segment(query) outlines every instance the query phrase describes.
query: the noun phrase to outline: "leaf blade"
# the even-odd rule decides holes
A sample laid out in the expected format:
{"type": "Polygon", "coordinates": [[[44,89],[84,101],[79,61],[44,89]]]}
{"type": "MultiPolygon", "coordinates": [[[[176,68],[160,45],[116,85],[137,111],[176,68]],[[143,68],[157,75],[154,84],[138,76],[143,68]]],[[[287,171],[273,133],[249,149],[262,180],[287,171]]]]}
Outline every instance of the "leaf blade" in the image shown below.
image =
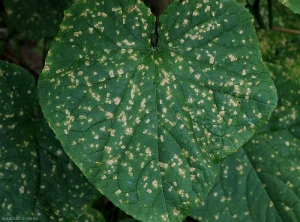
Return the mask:
{"type": "MultiPolygon", "coordinates": [[[[192,38],[203,25],[210,29],[209,16],[204,13],[211,5],[218,8],[220,3],[207,2],[195,12],[190,10],[195,3],[189,1],[190,8],[181,6],[179,2],[171,4],[166,12],[175,16],[178,12],[177,21],[186,19],[186,14],[195,16],[194,20],[185,24],[177,31],[177,24],[162,15],[159,43],[155,49],[150,45],[150,36],[154,29],[154,18],[149,16],[149,10],[140,2],[134,7],[128,4],[111,1],[109,7],[91,0],[86,3],[78,4],[67,11],[60,33],[48,56],[46,66],[39,82],[41,105],[46,116],[65,150],[93,184],[115,204],[127,213],[141,220],[150,221],[180,221],[204,199],[212,185],[216,173],[214,163],[234,152],[253,134],[255,129],[263,124],[269,116],[276,104],[276,91],[265,67],[261,62],[253,28],[248,13],[231,2],[226,5],[225,17],[240,10],[240,16],[246,20],[246,28],[251,27],[249,45],[254,47],[252,61],[248,68],[250,77],[248,83],[252,85],[251,75],[258,74],[259,82],[252,88],[251,101],[248,97],[247,89],[236,89],[236,94],[225,93],[215,96],[213,90],[203,87],[205,80],[209,85],[209,75],[197,82],[197,72],[205,76],[205,68],[213,68],[214,62],[208,55],[201,60],[187,48],[189,43],[199,51],[204,48],[220,34],[222,30],[216,30],[206,36],[208,43],[204,41],[198,48],[192,38]],[[216,112],[217,107],[214,97],[218,97],[219,104],[224,98],[232,104],[228,106],[227,121],[238,112],[240,120],[236,121],[230,129],[226,129],[220,113],[205,115],[216,112]],[[170,44],[183,40],[189,39],[185,45],[179,45],[179,49],[170,44]],[[253,72],[252,65],[262,68],[263,72],[253,72]],[[246,109],[241,111],[234,108],[239,102],[246,109]],[[223,133],[229,133],[234,139],[222,138],[223,133]],[[197,100],[202,96],[207,104],[201,106],[204,102],[197,100]],[[237,97],[238,91],[243,91],[242,98],[237,97]],[[265,86],[267,93],[258,88],[265,86]],[[249,108],[249,116],[243,117],[249,108]],[[249,117],[257,116],[249,123],[249,117]],[[235,144],[235,139],[242,138],[235,144]],[[235,132],[240,131],[240,135],[235,132]]],[[[234,81],[230,79],[232,70],[238,78],[244,70],[235,70],[234,65],[226,72],[226,65],[233,61],[231,56],[227,56],[223,69],[228,78],[228,91],[234,89],[234,85],[240,86],[240,79],[234,81]]],[[[232,26],[228,28],[229,32],[238,32],[232,26]]],[[[217,72],[210,72],[218,81],[217,72]]],[[[233,15],[235,24],[240,24],[238,19],[233,15]]],[[[223,10],[216,11],[221,19],[223,10]]],[[[233,48],[237,49],[240,45],[235,44],[233,48]]],[[[240,63],[246,62],[242,58],[240,63]]]]}
{"type": "Polygon", "coordinates": [[[300,6],[299,1],[293,0],[279,0],[279,2],[280,2],[284,5],[289,8],[296,13],[300,14],[300,6]]]}
{"type": "MultiPolygon", "coordinates": [[[[299,118],[296,117],[299,112],[299,79],[298,68],[299,64],[295,62],[299,56],[299,47],[297,44],[285,43],[285,48],[274,58],[273,63],[267,63],[277,87],[279,97],[278,106],[273,113],[267,125],[260,129],[242,149],[227,159],[220,163],[219,168],[220,170],[213,188],[204,203],[192,213],[192,217],[200,221],[216,221],[220,218],[225,221],[297,221],[300,217],[300,201],[299,194],[300,188],[299,179],[299,172],[295,169],[299,169],[299,140],[300,136],[299,131],[299,118]]],[[[282,39],[278,44],[283,44],[282,39]]],[[[270,41],[268,37],[265,41],[270,41]]],[[[272,46],[276,48],[276,44],[272,46]]]]}
{"type": "Polygon", "coordinates": [[[98,193],[87,181],[80,171],[63,151],[61,145],[48,125],[42,114],[39,106],[37,102],[37,91],[34,80],[27,71],[15,65],[0,60],[0,155],[1,178],[0,185],[2,191],[0,196],[2,204],[0,214],[8,220],[9,217],[20,218],[30,217],[36,220],[48,221],[52,220],[76,218],[84,213],[98,193]]]}

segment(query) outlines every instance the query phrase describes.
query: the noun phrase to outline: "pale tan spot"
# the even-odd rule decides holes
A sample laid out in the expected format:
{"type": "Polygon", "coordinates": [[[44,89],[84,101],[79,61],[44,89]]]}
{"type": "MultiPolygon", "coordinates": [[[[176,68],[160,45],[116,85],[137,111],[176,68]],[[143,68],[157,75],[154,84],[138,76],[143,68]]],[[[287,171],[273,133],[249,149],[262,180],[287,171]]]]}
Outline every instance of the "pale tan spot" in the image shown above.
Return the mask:
{"type": "Polygon", "coordinates": [[[158,184],[157,180],[154,180],[152,183],[152,185],[156,188],[158,188],[158,184]]]}
{"type": "Polygon", "coordinates": [[[75,32],[74,35],[75,36],[77,37],[82,34],[82,31],[77,31],[79,32],[75,32]]]}
{"type": "Polygon", "coordinates": [[[24,194],[24,186],[21,186],[19,189],[20,194],[24,194]]]}
{"type": "Polygon", "coordinates": [[[112,115],[114,114],[110,112],[106,112],[106,115],[107,119],[112,119],[114,115],[112,115]]]}
{"type": "Polygon", "coordinates": [[[115,105],[119,105],[120,101],[121,101],[119,97],[115,98],[114,101],[115,105]]]}
{"type": "Polygon", "coordinates": [[[229,57],[231,61],[232,62],[237,60],[237,59],[234,55],[230,54],[229,57]]]}
{"type": "Polygon", "coordinates": [[[175,208],[174,207],[173,214],[174,215],[179,215],[180,211],[179,211],[175,208]]]}

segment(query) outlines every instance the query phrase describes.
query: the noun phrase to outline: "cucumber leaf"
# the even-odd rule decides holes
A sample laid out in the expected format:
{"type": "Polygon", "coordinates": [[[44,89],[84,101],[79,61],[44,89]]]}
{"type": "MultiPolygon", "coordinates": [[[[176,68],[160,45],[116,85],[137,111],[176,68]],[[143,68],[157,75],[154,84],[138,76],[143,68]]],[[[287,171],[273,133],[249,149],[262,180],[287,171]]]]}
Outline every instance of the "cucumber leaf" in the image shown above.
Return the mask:
{"type": "Polygon", "coordinates": [[[160,17],[160,24],[157,30],[158,42],[156,48],[151,45],[150,40],[155,28],[155,18],[143,2],[129,1],[113,1],[105,2],[90,0],[76,3],[65,12],[65,17],[61,25],[61,29],[47,57],[46,64],[38,85],[41,106],[45,116],[65,150],[94,186],[125,212],[142,221],[180,221],[202,202],[212,187],[216,173],[215,164],[238,150],[269,118],[277,103],[276,90],[266,67],[262,62],[257,39],[251,16],[245,8],[234,1],[174,1],[160,17]]]}
{"type": "Polygon", "coordinates": [[[33,77],[28,72],[17,66],[0,60],[0,176],[0,186],[1,192],[0,196],[1,204],[0,214],[3,220],[13,220],[4,218],[17,217],[21,220],[35,220],[44,221],[74,219],[85,213],[99,193],[88,181],[65,153],[62,148],[41,112],[37,99],[37,91],[33,77]]]}
{"type": "MultiPolygon", "coordinates": [[[[300,80],[299,69],[300,49],[299,44],[288,43],[280,53],[276,55],[272,63],[267,63],[273,77],[278,90],[278,106],[273,113],[267,125],[260,129],[248,143],[244,145],[242,149],[219,164],[220,170],[214,185],[207,198],[191,215],[195,219],[202,221],[246,221],[299,221],[300,219],[300,149],[300,104],[299,100],[300,92],[300,80]]],[[[271,49],[267,49],[266,53],[270,54],[271,49]]],[[[279,47],[275,45],[274,48],[279,47]]]]}

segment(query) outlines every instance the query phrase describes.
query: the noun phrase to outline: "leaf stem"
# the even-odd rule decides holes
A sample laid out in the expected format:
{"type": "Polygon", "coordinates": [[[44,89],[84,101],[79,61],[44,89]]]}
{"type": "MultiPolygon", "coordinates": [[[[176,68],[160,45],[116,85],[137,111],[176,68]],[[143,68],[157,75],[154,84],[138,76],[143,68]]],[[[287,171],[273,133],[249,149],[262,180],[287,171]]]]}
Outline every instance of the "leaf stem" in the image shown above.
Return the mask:
{"type": "Polygon", "coordinates": [[[287,33],[300,35],[300,30],[291,29],[285,28],[273,27],[273,30],[281,32],[283,32],[287,33]]]}
{"type": "Polygon", "coordinates": [[[159,37],[158,32],[159,20],[159,16],[156,16],[155,26],[155,30],[151,37],[151,44],[153,48],[157,48],[156,47],[158,43],[158,39],[159,37]]]}

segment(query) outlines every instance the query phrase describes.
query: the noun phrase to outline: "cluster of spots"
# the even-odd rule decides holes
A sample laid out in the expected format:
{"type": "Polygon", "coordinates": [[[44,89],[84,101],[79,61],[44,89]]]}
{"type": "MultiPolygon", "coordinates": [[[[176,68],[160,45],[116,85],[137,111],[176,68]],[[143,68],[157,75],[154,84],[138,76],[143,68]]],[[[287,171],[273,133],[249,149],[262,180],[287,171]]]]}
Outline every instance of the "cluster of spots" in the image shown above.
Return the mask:
{"type": "Polygon", "coordinates": [[[26,202],[30,206],[30,200],[33,201],[31,198],[35,192],[33,184],[37,178],[35,174],[37,169],[36,157],[37,155],[35,151],[36,146],[34,138],[31,133],[32,127],[28,126],[30,117],[27,115],[32,113],[33,101],[36,97],[36,91],[33,92],[34,86],[34,81],[27,72],[16,66],[0,60],[0,147],[1,158],[0,165],[0,175],[1,179],[0,186],[2,191],[1,200],[2,214],[4,211],[8,214],[12,214],[14,212],[30,212],[30,207],[26,206],[21,206],[16,201],[17,197],[22,197],[22,203],[26,202]]]}
{"type": "MultiPolygon", "coordinates": [[[[213,155],[220,159],[233,152],[250,138],[254,131],[267,120],[272,110],[276,105],[276,93],[274,85],[268,75],[268,71],[261,61],[258,49],[255,45],[257,42],[253,28],[253,35],[246,29],[252,27],[251,16],[239,8],[241,14],[229,14],[229,4],[224,7],[224,3],[207,1],[201,4],[189,2],[195,5],[192,18],[182,24],[174,22],[172,29],[162,27],[165,31],[165,44],[171,49],[170,54],[165,56],[169,61],[176,60],[172,65],[172,70],[177,78],[176,82],[183,86],[178,87],[185,95],[191,117],[197,123],[193,125],[196,132],[206,130],[206,135],[213,143],[210,147],[214,148],[213,155]],[[180,29],[189,29],[181,35],[180,29]]],[[[203,135],[199,134],[198,138],[202,139],[203,135]]],[[[177,17],[182,15],[177,11],[177,17]]]]}
{"type": "Polygon", "coordinates": [[[0,120],[1,118],[0,127],[0,133],[6,133],[7,131],[14,130],[18,123],[18,119],[20,122],[27,121],[25,113],[33,113],[33,104],[36,97],[36,92],[34,84],[30,75],[26,76],[27,72],[22,79],[22,72],[16,67],[6,62],[0,61],[0,96],[0,105],[4,111],[0,113],[0,120]],[[24,97],[27,97],[29,101],[28,102],[24,101],[24,97]],[[24,85],[18,84],[22,82],[24,85]],[[20,106],[21,103],[24,106],[20,106]],[[25,85],[26,83],[29,85],[25,85]]]}
{"type": "Polygon", "coordinates": [[[298,157],[300,144],[299,143],[299,137],[294,126],[298,124],[297,114],[298,100],[294,101],[294,97],[300,94],[294,92],[298,90],[299,83],[295,84],[283,77],[280,69],[278,73],[274,73],[275,79],[279,79],[277,83],[280,87],[278,93],[281,97],[282,104],[276,108],[265,129],[257,134],[239,151],[221,163],[220,172],[214,187],[204,203],[194,212],[193,217],[198,220],[205,221],[211,219],[211,215],[215,215],[215,219],[220,219],[228,221],[235,220],[251,220],[266,221],[266,214],[269,220],[292,220],[298,218],[297,210],[295,203],[299,201],[297,196],[300,188],[299,179],[299,171],[300,169],[298,157]],[[210,211],[212,205],[214,206],[213,211],[210,211]]]}
{"type": "Polygon", "coordinates": [[[0,176],[1,178],[0,187],[2,191],[1,196],[1,215],[14,215],[17,211],[19,216],[31,215],[40,216],[46,216],[40,211],[34,212],[34,203],[45,201],[51,205],[52,210],[59,214],[69,214],[84,213],[89,203],[96,193],[89,184],[83,174],[80,174],[79,170],[63,151],[61,145],[56,139],[43,116],[38,104],[36,103],[37,93],[34,80],[28,72],[12,64],[0,61],[0,127],[0,151],[1,155],[0,168],[0,176]],[[69,202],[62,207],[61,200],[69,202]],[[77,208],[79,199],[82,204],[77,208]],[[81,199],[84,195],[85,199],[81,199]]]}
{"type": "MultiPolygon", "coordinates": [[[[212,218],[216,221],[231,220],[243,220],[254,215],[253,208],[248,206],[257,206],[257,201],[261,201],[261,196],[258,200],[257,196],[263,195],[267,198],[267,194],[257,190],[260,181],[253,171],[252,166],[244,151],[240,150],[229,158],[222,162],[220,166],[220,172],[216,179],[214,186],[205,201],[192,213],[192,217],[200,221],[206,221],[212,218]]],[[[263,221],[263,218],[259,219],[263,221]]]]}

